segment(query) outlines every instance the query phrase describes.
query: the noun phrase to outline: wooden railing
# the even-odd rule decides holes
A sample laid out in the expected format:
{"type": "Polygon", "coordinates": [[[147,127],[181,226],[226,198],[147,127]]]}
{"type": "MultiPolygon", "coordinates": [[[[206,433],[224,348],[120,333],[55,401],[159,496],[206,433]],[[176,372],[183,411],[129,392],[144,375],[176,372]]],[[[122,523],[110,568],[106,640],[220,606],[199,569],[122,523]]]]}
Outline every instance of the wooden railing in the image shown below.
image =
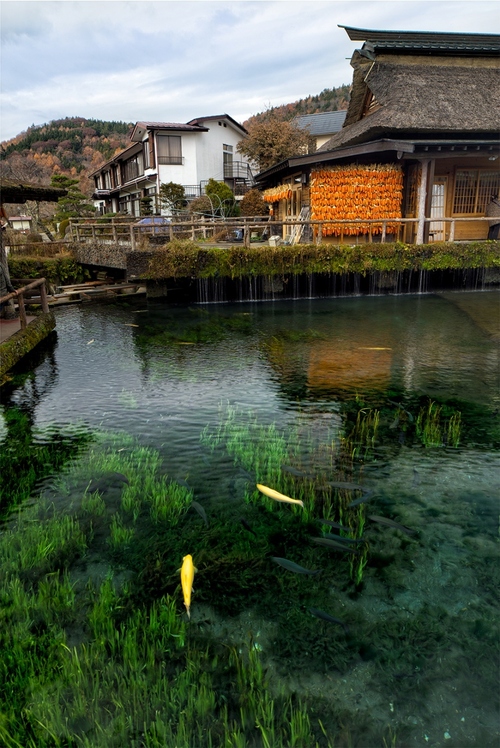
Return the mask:
{"type": "Polygon", "coordinates": [[[484,217],[455,217],[364,219],[306,220],[288,219],[276,220],[254,217],[218,218],[181,216],[164,225],[138,225],[128,220],[113,219],[109,222],[71,220],[71,239],[79,243],[95,242],[125,244],[134,250],[142,247],[141,237],[155,243],[161,243],[175,238],[208,241],[224,241],[223,234],[227,233],[227,241],[234,241],[230,234],[237,228],[242,229],[244,246],[249,246],[252,241],[264,241],[273,235],[279,236],[281,243],[292,244],[302,241],[319,244],[332,233],[329,227],[335,226],[335,239],[342,243],[362,234],[366,235],[370,243],[376,235],[383,243],[390,236],[390,241],[404,241],[411,244],[418,243],[414,237],[420,230],[423,236],[423,225],[428,225],[434,241],[440,240],[455,241],[457,225],[461,223],[488,224],[489,219],[484,217]]]}
{"type": "Polygon", "coordinates": [[[17,299],[19,313],[19,317],[21,329],[26,329],[27,325],[27,320],[24,299],[25,295],[35,289],[39,288],[41,307],[43,312],[45,313],[49,312],[49,308],[46,287],[46,278],[39,278],[31,283],[6,295],[0,299],[0,303],[3,304],[12,299],[17,299]]]}

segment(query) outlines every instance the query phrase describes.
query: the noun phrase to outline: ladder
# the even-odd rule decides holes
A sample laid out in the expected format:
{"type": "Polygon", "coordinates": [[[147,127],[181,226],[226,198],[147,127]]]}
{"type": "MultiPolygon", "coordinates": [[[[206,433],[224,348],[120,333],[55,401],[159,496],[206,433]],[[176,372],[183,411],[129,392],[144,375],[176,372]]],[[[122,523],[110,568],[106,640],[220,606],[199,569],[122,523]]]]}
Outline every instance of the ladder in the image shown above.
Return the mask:
{"type": "MultiPolygon", "coordinates": [[[[299,243],[305,228],[305,223],[301,223],[301,224],[293,226],[291,231],[287,238],[287,244],[295,244],[299,243]]],[[[309,206],[302,206],[298,219],[300,221],[308,221],[310,214],[309,206]]]]}

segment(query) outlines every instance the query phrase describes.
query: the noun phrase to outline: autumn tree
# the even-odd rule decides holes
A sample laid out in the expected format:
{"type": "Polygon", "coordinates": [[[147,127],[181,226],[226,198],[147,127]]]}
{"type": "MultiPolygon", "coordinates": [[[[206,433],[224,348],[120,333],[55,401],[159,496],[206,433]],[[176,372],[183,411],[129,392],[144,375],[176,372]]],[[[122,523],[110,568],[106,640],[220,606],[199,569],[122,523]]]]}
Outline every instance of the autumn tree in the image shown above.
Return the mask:
{"type": "Polygon", "coordinates": [[[190,213],[195,214],[199,214],[208,216],[212,216],[212,203],[206,195],[201,195],[190,202],[188,209],[190,213]]]}
{"type": "Polygon", "coordinates": [[[237,151],[251,161],[260,172],[290,157],[305,154],[315,151],[315,141],[308,130],[298,128],[293,121],[282,120],[279,115],[271,111],[266,119],[260,122],[252,122],[247,126],[248,136],[237,144],[237,151]]]}
{"type": "Polygon", "coordinates": [[[264,216],[269,214],[269,208],[264,200],[261,193],[258,189],[250,189],[244,196],[240,203],[241,215],[246,216],[264,216]]]}

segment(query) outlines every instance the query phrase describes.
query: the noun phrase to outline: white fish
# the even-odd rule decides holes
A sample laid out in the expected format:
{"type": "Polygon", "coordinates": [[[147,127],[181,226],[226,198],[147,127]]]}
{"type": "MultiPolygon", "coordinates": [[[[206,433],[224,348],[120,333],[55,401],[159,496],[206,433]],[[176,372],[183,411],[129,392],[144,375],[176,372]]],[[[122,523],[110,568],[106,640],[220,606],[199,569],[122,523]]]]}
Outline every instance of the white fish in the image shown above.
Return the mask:
{"type": "Polygon", "coordinates": [[[297,504],[304,507],[303,501],[291,498],[261,484],[256,484],[258,490],[270,498],[280,502],[286,503],[297,504]]]}

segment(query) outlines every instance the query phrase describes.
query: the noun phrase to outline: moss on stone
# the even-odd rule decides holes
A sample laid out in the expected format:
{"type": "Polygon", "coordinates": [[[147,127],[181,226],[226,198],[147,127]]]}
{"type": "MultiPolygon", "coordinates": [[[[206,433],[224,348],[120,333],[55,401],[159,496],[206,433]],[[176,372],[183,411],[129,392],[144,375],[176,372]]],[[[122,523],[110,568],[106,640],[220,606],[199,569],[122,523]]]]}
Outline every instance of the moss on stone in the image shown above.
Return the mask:
{"type": "Polygon", "coordinates": [[[34,320],[32,320],[24,330],[20,330],[7,340],[0,345],[0,384],[3,383],[6,373],[28,353],[34,349],[42,340],[46,338],[55,327],[55,318],[52,312],[39,314],[34,320]]]}
{"type": "Polygon", "coordinates": [[[358,273],[365,275],[371,272],[415,270],[445,270],[500,267],[500,241],[484,241],[457,243],[435,243],[423,245],[409,245],[401,243],[376,243],[353,246],[326,244],[317,245],[269,246],[233,246],[225,248],[201,246],[191,241],[178,241],[158,250],[148,252],[147,269],[141,268],[141,278],[149,280],[157,280],[163,278],[196,278],[288,275],[296,275],[316,273],[358,273]]]}

